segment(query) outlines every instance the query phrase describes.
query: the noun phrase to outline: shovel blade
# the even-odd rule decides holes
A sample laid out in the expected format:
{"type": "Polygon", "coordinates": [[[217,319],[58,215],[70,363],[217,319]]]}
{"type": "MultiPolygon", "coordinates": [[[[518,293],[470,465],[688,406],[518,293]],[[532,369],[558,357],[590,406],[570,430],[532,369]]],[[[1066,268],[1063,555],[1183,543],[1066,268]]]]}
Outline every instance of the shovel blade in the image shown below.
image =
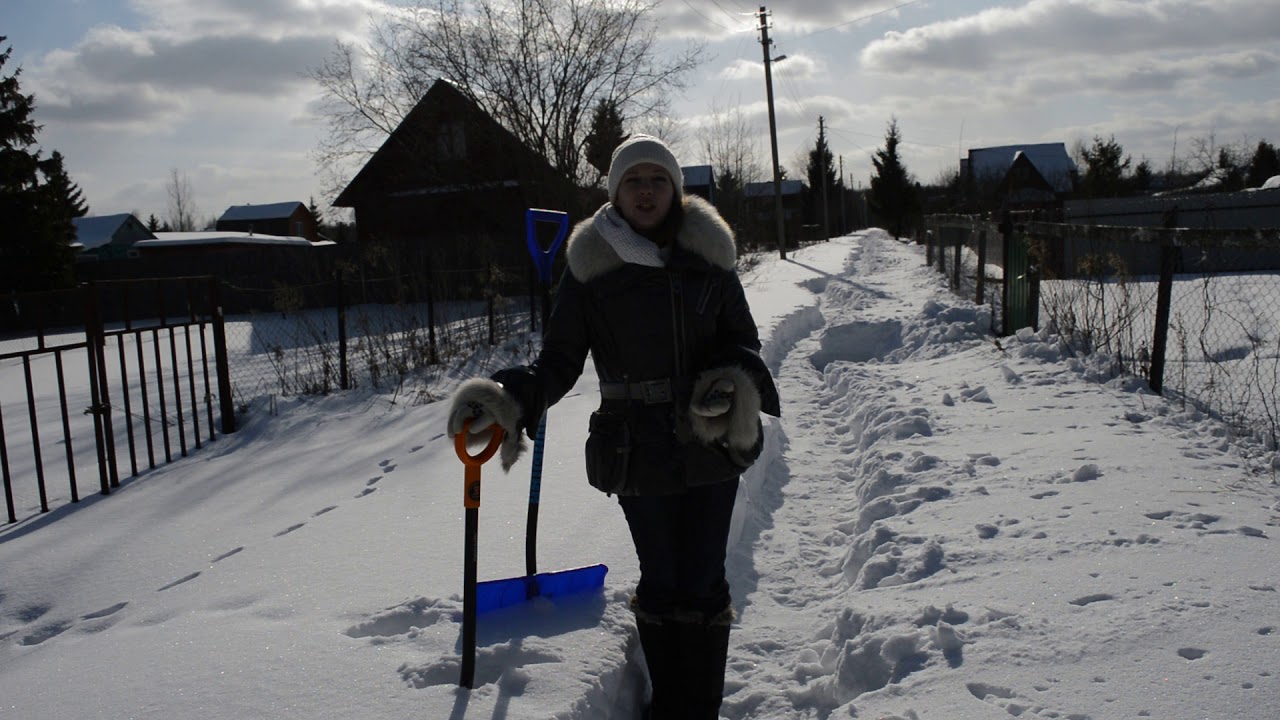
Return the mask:
{"type": "Polygon", "coordinates": [[[526,576],[478,582],[476,586],[476,598],[477,612],[482,613],[520,604],[534,597],[552,598],[589,592],[603,587],[608,568],[602,564],[581,567],[552,572],[539,573],[531,577],[526,576]]]}

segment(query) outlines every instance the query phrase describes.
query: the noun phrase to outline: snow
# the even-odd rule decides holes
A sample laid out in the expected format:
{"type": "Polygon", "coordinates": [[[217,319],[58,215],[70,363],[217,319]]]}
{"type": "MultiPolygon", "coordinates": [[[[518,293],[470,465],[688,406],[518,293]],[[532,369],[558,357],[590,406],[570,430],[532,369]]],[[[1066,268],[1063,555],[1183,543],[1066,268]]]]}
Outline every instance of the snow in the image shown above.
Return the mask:
{"type": "MultiPolygon", "coordinates": [[[[993,340],[987,310],[954,297],[924,264],[922,250],[874,230],[759,261],[743,277],[784,402],[782,419],[766,423],[766,453],[744,478],[729,547],[735,610],[724,718],[1076,718],[1273,718],[1280,698],[1279,491],[1271,473],[1274,459],[1210,418],[1167,402],[1132,379],[1110,379],[1105,358],[1074,357],[1044,331],[993,340]]],[[[19,718],[632,718],[646,682],[627,600],[638,577],[632,547],[617,503],[587,486],[579,453],[597,393],[592,369],[549,415],[538,537],[540,571],[604,562],[611,568],[602,593],[553,602],[544,599],[480,617],[475,689],[458,688],[463,540],[462,469],[444,432],[446,403],[412,404],[370,391],[257,403],[240,431],[126,483],[109,498],[88,493],[77,506],[54,494],[50,516],[25,506],[21,522],[0,528],[0,716],[19,718]]],[[[486,465],[480,520],[480,579],[522,575],[528,457],[507,474],[486,465]]],[[[6,415],[22,391],[21,364],[0,365],[6,415]]],[[[438,397],[462,378],[456,372],[439,380],[438,397]]]]}
{"type": "Polygon", "coordinates": [[[156,239],[136,241],[133,247],[146,248],[192,245],[239,244],[309,246],[334,245],[332,241],[311,242],[305,238],[296,236],[279,236],[237,231],[210,231],[168,232],[163,231],[154,233],[156,239]]]}

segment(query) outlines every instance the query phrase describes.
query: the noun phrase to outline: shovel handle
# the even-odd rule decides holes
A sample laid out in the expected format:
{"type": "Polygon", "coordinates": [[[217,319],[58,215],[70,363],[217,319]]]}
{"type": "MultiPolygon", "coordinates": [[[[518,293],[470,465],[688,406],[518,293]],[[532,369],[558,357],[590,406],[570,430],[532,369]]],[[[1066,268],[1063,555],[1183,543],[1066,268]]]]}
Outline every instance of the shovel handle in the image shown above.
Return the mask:
{"type": "Polygon", "coordinates": [[[468,453],[467,442],[470,432],[470,420],[465,420],[461,431],[455,437],[455,451],[460,460],[468,467],[479,467],[492,458],[500,446],[504,436],[503,428],[495,423],[488,428],[491,433],[489,441],[485,448],[475,456],[468,453]]]}
{"type": "Polygon", "coordinates": [[[464,422],[462,431],[455,436],[455,451],[465,467],[464,474],[464,508],[480,508],[480,484],[481,476],[480,467],[494,456],[500,446],[504,435],[503,429],[497,424],[491,425],[488,429],[491,433],[489,441],[485,448],[476,455],[471,455],[467,448],[470,426],[470,419],[464,422]]]}

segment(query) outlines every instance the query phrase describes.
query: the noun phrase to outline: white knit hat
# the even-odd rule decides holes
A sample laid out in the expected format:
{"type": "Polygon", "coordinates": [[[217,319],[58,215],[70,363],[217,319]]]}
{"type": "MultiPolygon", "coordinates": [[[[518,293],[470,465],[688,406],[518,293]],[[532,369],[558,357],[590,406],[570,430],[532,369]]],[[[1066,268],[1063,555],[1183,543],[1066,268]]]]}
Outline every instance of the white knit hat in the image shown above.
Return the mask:
{"type": "Polygon", "coordinates": [[[633,136],[621,144],[613,153],[608,178],[608,189],[610,202],[616,201],[618,188],[626,171],[635,166],[644,163],[651,163],[661,166],[671,177],[676,197],[682,195],[683,185],[683,176],[679,162],[669,148],[658,138],[641,134],[633,136]]]}

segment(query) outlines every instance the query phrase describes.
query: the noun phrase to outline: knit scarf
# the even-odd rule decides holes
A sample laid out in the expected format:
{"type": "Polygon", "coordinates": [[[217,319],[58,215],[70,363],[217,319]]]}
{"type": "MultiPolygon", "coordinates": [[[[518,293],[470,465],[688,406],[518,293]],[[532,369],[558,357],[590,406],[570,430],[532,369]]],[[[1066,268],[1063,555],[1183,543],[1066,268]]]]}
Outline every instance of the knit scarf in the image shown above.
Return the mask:
{"type": "Polygon", "coordinates": [[[611,203],[605,203],[593,217],[593,227],[603,237],[622,260],[627,263],[651,267],[662,267],[666,265],[665,254],[654,242],[636,233],[622,217],[611,203]]]}

